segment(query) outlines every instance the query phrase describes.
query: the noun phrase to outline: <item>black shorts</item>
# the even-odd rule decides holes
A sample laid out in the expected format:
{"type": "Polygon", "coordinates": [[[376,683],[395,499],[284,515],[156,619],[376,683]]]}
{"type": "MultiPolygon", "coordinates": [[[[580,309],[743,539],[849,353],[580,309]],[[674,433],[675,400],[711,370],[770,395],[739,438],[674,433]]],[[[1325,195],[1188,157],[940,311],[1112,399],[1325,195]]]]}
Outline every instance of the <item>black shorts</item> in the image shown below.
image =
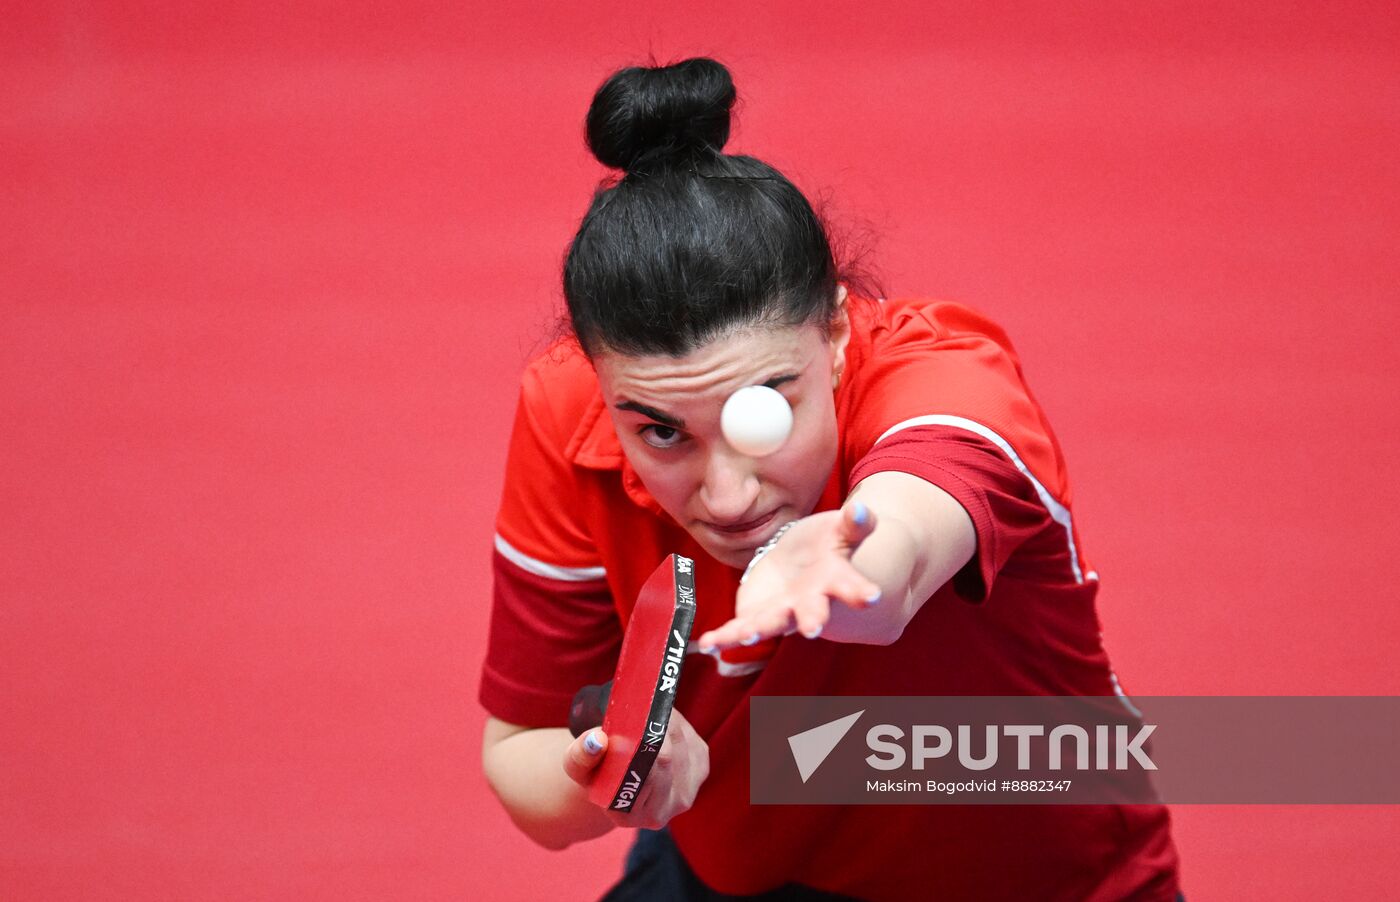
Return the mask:
{"type": "MultiPolygon", "coordinates": [[[[602,897],[601,902],[652,902],[657,899],[666,902],[722,902],[726,900],[756,900],[760,902],[858,902],[849,897],[823,891],[793,883],[758,895],[733,895],[722,893],[704,884],[694,873],[679,852],[667,829],[657,830],[638,830],[635,841],[627,856],[624,877],[602,897]]],[[[1176,902],[1184,902],[1184,897],[1178,894],[1176,902]]]]}
{"type": "Polygon", "coordinates": [[[855,902],[852,898],[793,884],[760,894],[739,896],[722,893],[707,886],[694,873],[679,852],[667,829],[657,830],[637,830],[637,837],[627,856],[624,877],[603,897],[602,902],[651,902],[657,900],[684,902],[722,902],[726,900],[760,900],[764,902],[855,902]]]}

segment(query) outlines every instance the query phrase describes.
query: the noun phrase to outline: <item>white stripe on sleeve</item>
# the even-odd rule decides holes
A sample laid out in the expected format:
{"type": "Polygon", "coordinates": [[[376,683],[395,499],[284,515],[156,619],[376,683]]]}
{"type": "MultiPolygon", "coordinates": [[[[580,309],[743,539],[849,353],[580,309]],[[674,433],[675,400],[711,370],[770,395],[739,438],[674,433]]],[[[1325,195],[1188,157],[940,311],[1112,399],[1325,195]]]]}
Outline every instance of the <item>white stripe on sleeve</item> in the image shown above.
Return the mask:
{"type": "Polygon", "coordinates": [[[536,576],[568,582],[583,582],[601,580],[606,577],[606,570],[602,567],[567,567],[551,564],[529,557],[512,546],[497,533],[494,540],[496,550],[504,557],[522,569],[536,576]]]}
{"type": "Polygon", "coordinates": [[[927,425],[940,425],[963,429],[983,437],[1005,452],[1020,472],[1030,481],[1042,503],[1055,521],[1065,529],[1073,574],[1077,583],[1084,582],[1075,545],[1070,512],[1052,496],[1031,472],[1007,440],[983,424],[961,417],[949,415],[927,415],[909,419],[897,424],[884,432],[876,441],[877,445],[886,438],[904,429],[927,425]]]}

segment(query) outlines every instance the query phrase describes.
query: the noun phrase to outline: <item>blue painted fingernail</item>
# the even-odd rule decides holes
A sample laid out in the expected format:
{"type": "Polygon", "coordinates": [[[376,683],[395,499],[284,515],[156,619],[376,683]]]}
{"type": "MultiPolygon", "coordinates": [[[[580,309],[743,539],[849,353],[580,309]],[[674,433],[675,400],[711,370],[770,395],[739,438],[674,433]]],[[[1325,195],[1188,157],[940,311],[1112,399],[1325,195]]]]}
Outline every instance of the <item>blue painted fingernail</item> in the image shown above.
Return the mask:
{"type": "Polygon", "coordinates": [[[866,597],[867,604],[873,605],[878,603],[882,597],[882,592],[878,587],[874,592],[866,597]]]}
{"type": "Polygon", "coordinates": [[[863,526],[867,525],[869,518],[869,510],[863,502],[856,501],[853,510],[853,518],[856,525],[863,526]]]}
{"type": "Polygon", "coordinates": [[[803,631],[804,636],[809,639],[815,639],[820,636],[823,631],[824,625],[819,625],[810,631],[803,631]]]}
{"type": "Polygon", "coordinates": [[[585,735],[584,742],[584,747],[587,753],[594,755],[598,754],[603,748],[601,741],[597,737],[596,731],[590,731],[585,735]]]}
{"type": "Polygon", "coordinates": [[[714,644],[709,644],[700,646],[699,651],[703,654],[709,655],[715,653],[716,647],[714,644]]]}
{"type": "Polygon", "coordinates": [[[757,643],[760,638],[760,634],[757,632],[753,632],[747,637],[740,641],[743,646],[751,646],[757,643]]]}

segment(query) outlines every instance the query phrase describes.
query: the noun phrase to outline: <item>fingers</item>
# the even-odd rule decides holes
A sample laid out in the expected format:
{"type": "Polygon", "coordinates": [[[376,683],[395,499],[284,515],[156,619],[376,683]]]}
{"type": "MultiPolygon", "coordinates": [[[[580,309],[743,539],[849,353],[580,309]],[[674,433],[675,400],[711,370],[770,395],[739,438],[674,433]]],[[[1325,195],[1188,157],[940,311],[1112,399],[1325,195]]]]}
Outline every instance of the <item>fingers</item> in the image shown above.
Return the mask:
{"type": "Polygon", "coordinates": [[[771,607],[748,618],[748,622],[754,632],[758,633],[761,639],[781,635],[793,625],[794,618],[792,609],[784,607],[771,607]]]}
{"type": "Polygon", "coordinates": [[[644,827],[652,829],[663,827],[674,817],[692,807],[702,784],[707,780],[710,771],[708,746],[684,717],[677,707],[672,713],[663,745],[647,780],[630,810],[623,813],[609,809],[608,814],[615,824],[627,827],[644,827]]]}
{"type": "Polygon", "coordinates": [[[826,595],[813,595],[802,600],[794,606],[793,614],[799,631],[805,638],[816,639],[821,633],[830,616],[830,602],[826,595]]]}
{"type": "MultiPolygon", "coordinates": [[[[699,649],[706,654],[719,649],[730,648],[741,645],[753,645],[765,636],[748,618],[735,618],[718,628],[702,634],[698,640],[699,649]]],[[[783,629],[787,628],[785,623],[783,629]]]]}
{"type": "Polygon", "coordinates": [[[847,503],[842,510],[842,533],[850,551],[854,551],[875,530],[877,523],[877,519],[874,512],[866,505],[856,499],[847,503]]]}
{"type": "Polygon", "coordinates": [[[629,828],[658,829],[665,826],[665,822],[656,816],[655,810],[658,806],[658,794],[663,775],[654,768],[651,776],[643,786],[630,808],[624,811],[606,809],[610,818],[616,825],[629,828]]]}
{"type": "Polygon", "coordinates": [[[588,785],[591,775],[603,758],[608,745],[608,738],[601,729],[595,728],[584,733],[575,739],[566,750],[564,764],[565,773],[579,785],[588,785]]]}
{"type": "Polygon", "coordinates": [[[882,594],[877,584],[850,568],[849,572],[829,582],[824,592],[805,595],[785,604],[765,608],[748,615],[734,618],[720,627],[702,634],[697,641],[699,649],[706,654],[731,647],[752,645],[766,638],[800,633],[809,640],[819,637],[830,618],[830,606],[834,602],[860,611],[880,603],[882,594]]]}
{"type": "Polygon", "coordinates": [[[803,519],[750,574],[736,599],[736,615],[728,623],[700,635],[696,641],[702,652],[755,644],[763,639],[799,633],[808,638],[818,638],[830,617],[830,604],[836,602],[859,611],[879,602],[881,588],[850,564],[851,555],[877,527],[877,517],[865,503],[852,499],[838,512],[825,512],[803,519]]]}
{"type": "Polygon", "coordinates": [[[856,610],[861,610],[878,604],[882,597],[882,592],[878,584],[860,574],[851,567],[849,573],[833,581],[827,591],[830,599],[856,610]]]}
{"type": "Polygon", "coordinates": [[[830,616],[830,602],[825,595],[812,595],[798,600],[790,606],[770,608],[746,617],[737,617],[720,627],[704,634],[698,640],[699,647],[704,654],[720,649],[751,645],[763,639],[799,633],[808,638],[818,638],[830,616]]]}

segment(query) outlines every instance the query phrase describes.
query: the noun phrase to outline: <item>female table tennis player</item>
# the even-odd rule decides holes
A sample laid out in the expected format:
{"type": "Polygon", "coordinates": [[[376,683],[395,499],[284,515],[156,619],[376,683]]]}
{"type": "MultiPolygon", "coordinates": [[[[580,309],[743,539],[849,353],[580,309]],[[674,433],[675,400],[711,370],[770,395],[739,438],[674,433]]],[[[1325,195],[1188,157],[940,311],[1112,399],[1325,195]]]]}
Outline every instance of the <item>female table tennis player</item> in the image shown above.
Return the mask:
{"type": "Polygon", "coordinates": [[[1118,684],[1100,641],[1094,575],[1072,519],[1065,461],[1004,332],[987,317],[955,303],[871,298],[838,266],[818,215],[790,181],[757,158],[724,154],[736,92],[728,70],[710,59],[693,59],[668,67],[620,70],[599,88],[587,116],[587,142],[598,160],[622,173],[597,191],[568,252],[562,277],[573,333],[528,366],[511,441],[496,540],[494,606],[480,697],[489,714],[483,752],[486,777],[516,824],[545,847],[560,848],[622,826],[640,830],[624,876],[608,898],[764,898],[1170,900],[1177,897],[1177,858],[1161,806],[750,806],[747,781],[748,695],[1114,695],[1118,684]],[[672,551],[696,559],[697,621],[665,749],[634,812],[620,815],[591,804],[582,786],[607,747],[600,729],[573,739],[564,724],[574,691],[610,678],[630,604],[645,577],[672,551]],[[776,388],[791,408],[794,423],[782,447],[763,456],[741,453],[721,430],[721,409],[736,391],[756,384],[776,388]]]}

